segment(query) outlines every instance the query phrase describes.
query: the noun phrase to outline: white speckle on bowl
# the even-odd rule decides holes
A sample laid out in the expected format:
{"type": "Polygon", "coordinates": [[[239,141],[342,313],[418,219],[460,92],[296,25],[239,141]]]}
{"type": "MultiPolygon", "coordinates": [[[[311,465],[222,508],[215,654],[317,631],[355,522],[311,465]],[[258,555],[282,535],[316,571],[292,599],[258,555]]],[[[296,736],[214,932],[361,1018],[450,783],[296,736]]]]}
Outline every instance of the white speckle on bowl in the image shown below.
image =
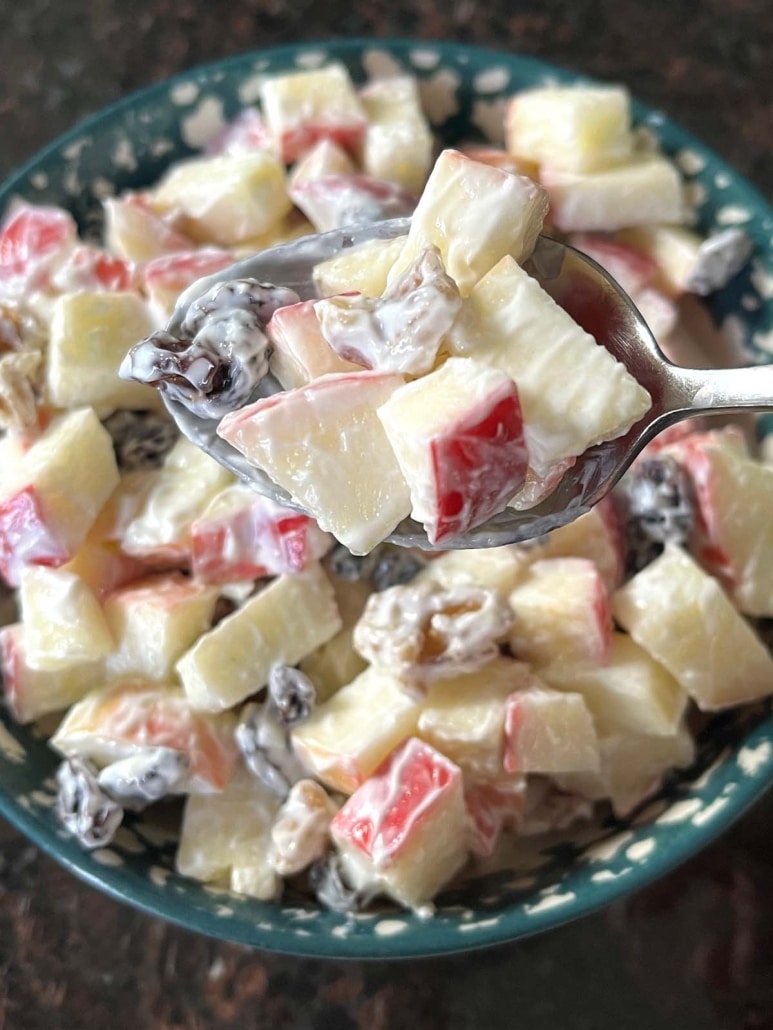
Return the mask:
{"type": "Polygon", "coordinates": [[[725,807],[729,799],[726,797],[717,797],[714,801],[702,808],[702,810],[694,815],[692,819],[692,825],[699,827],[712,820],[716,813],[725,807]]]}
{"type": "Polygon", "coordinates": [[[197,83],[191,81],[187,81],[174,85],[169,94],[171,102],[177,106],[186,106],[195,102],[199,95],[200,89],[197,83]]]}
{"type": "Polygon", "coordinates": [[[459,106],[457,93],[461,82],[460,76],[454,71],[445,69],[437,72],[427,79],[419,83],[422,106],[432,124],[439,125],[443,123],[459,111],[459,106]]]}
{"type": "Polygon", "coordinates": [[[503,67],[493,67],[485,70],[474,77],[473,82],[474,89],[479,93],[495,93],[500,92],[509,86],[510,76],[508,70],[503,67]]]}
{"type": "Polygon", "coordinates": [[[752,283],[762,298],[766,300],[773,299],[773,271],[758,262],[753,262],[752,264],[750,276],[752,283]]]}
{"type": "Polygon", "coordinates": [[[392,78],[405,75],[405,68],[394,56],[385,51],[373,49],[365,52],[362,59],[363,66],[369,78],[373,79],[382,78],[392,78]]]}
{"type": "Polygon", "coordinates": [[[654,838],[651,837],[634,843],[627,848],[625,853],[627,858],[633,862],[644,861],[655,849],[656,843],[654,838]]]}
{"type": "Polygon", "coordinates": [[[697,798],[691,798],[673,803],[657,820],[658,825],[674,825],[688,820],[702,808],[702,801],[697,798]]]}
{"type": "Polygon", "coordinates": [[[31,807],[31,803],[29,798],[25,795],[18,795],[16,800],[20,807],[26,810],[26,811],[30,811],[31,807]]]}
{"type": "Polygon", "coordinates": [[[705,185],[699,181],[695,180],[686,183],[684,189],[685,202],[689,210],[693,211],[698,209],[706,202],[707,196],[707,191],[705,185]]]}
{"type": "Polygon", "coordinates": [[[375,934],[380,937],[390,937],[403,932],[407,929],[409,924],[403,920],[391,919],[382,919],[375,924],[374,929],[375,934]]]}
{"type": "Polygon", "coordinates": [[[0,724],[0,751],[5,758],[12,763],[19,764],[24,762],[26,754],[24,748],[1,722],[0,724]]]}
{"type": "MultiPolygon", "coordinates": [[[[601,870],[590,877],[592,883],[602,883],[611,882],[617,879],[620,874],[609,870],[601,870]]],[[[622,871],[627,873],[628,869],[627,868],[622,871]]]]}
{"type": "Polygon", "coordinates": [[[719,189],[724,189],[730,186],[732,180],[728,174],[723,172],[717,172],[714,178],[715,187],[719,189]]]}
{"type": "Polygon", "coordinates": [[[758,331],[753,335],[752,340],[755,346],[767,353],[773,353],[773,329],[766,331],[758,331]]]}
{"type": "Polygon", "coordinates": [[[586,856],[592,861],[606,862],[614,858],[621,849],[625,847],[632,837],[632,832],[622,832],[598,842],[587,849],[586,856]]]}
{"type": "Polygon", "coordinates": [[[115,167],[133,171],[137,168],[137,160],[133,145],[128,138],[123,138],[116,145],[111,155],[111,158],[115,167]]]}
{"type": "Polygon", "coordinates": [[[476,126],[490,142],[500,144],[504,143],[504,123],[503,118],[506,100],[502,98],[493,101],[477,100],[472,104],[471,123],[476,126]]]}
{"type": "Polygon", "coordinates": [[[120,867],[124,864],[124,859],[116,852],[106,848],[102,848],[92,852],[93,860],[102,865],[115,868],[120,867]]]}
{"type": "Polygon", "coordinates": [[[409,59],[414,68],[421,70],[431,70],[438,66],[440,59],[439,52],[428,49],[415,49],[410,52],[409,59]]]}
{"type": "Polygon", "coordinates": [[[95,197],[101,200],[113,196],[115,192],[115,184],[103,176],[98,176],[91,182],[91,190],[95,197]]]}
{"type": "Polygon", "coordinates": [[[215,909],[215,914],[220,917],[230,917],[234,915],[234,909],[229,906],[225,905],[218,905],[215,909]]]}
{"type": "Polygon", "coordinates": [[[226,970],[226,966],[225,962],[221,956],[217,956],[211,964],[207,973],[208,980],[215,981],[222,978],[226,970]]]}
{"type": "Polygon", "coordinates": [[[296,922],[304,922],[313,921],[317,919],[319,915],[319,910],[296,908],[294,909],[286,909],[284,914],[296,922]]]}
{"type": "Polygon", "coordinates": [[[751,211],[747,208],[737,205],[725,205],[718,210],[716,214],[716,220],[717,224],[725,226],[732,225],[744,224],[750,220],[752,216],[751,211]]]}
{"type": "Polygon", "coordinates": [[[303,69],[313,69],[318,68],[325,63],[328,57],[327,51],[322,50],[313,50],[300,53],[295,59],[296,66],[303,69]]]}
{"type": "Polygon", "coordinates": [[[29,796],[32,802],[40,807],[52,808],[56,799],[54,795],[48,792],[41,790],[33,790],[29,796]]]}
{"type": "Polygon", "coordinates": [[[686,175],[697,175],[705,168],[706,162],[702,155],[690,149],[682,149],[677,154],[675,159],[678,166],[686,175]]]}
{"type": "Polygon", "coordinates": [[[215,97],[203,97],[193,112],[181,120],[181,134],[185,143],[192,148],[202,148],[214,138],[225,126],[225,121],[222,101],[215,97]]]}
{"type": "Polygon", "coordinates": [[[524,908],[526,914],[530,916],[534,915],[557,908],[576,899],[576,895],[572,892],[568,892],[565,894],[552,894],[544,897],[532,905],[525,905],[524,908]]]}
{"type": "MultiPolygon", "coordinates": [[[[762,741],[754,747],[748,746],[744,746],[739,750],[737,758],[738,764],[742,770],[746,775],[753,776],[757,774],[771,758],[771,745],[770,741],[762,741]]],[[[773,340],[771,340],[772,348],[773,350],[773,340]]]]}
{"type": "Polygon", "coordinates": [[[114,843],[119,846],[122,850],[130,854],[142,854],[146,852],[146,847],[143,842],[139,840],[135,834],[130,831],[125,827],[121,827],[116,835],[114,839],[114,843]]]}
{"type": "Polygon", "coordinates": [[[348,922],[335,927],[331,931],[332,935],[337,938],[344,938],[348,937],[354,924],[348,923],[348,922]]]}
{"type": "Polygon", "coordinates": [[[164,887],[171,874],[171,870],[157,865],[152,865],[149,870],[148,874],[149,878],[154,885],[160,887],[164,887]]]}
{"type": "Polygon", "coordinates": [[[30,182],[35,189],[42,190],[48,186],[49,178],[47,174],[43,172],[37,172],[31,176],[30,182]]]}
{"type": "Polygon", "coordinates": [[[63,155],[67,161],[77,161],[80,157],[82,152],[91,142],[91,137],[81,137],[81,138],[67,145],[63,151],[63,155]]]}
{"type": "Polygon", "coordinates": [[[480,920],[476,922],[463,924],[459,928],[461,932],[479,930],[489,928],[498,925],[499,921],[499,917],[492,917],[492,918],[480,920]]]}
{"type": "Polygon", "coordinates": [[[255,104],[259,98],[261,89],[266,77],[263,73],[257,73],[248,77],[239,85],[238,92],[238,96],[240,101],[243,105],[248,106],[255,104]]]}
{"type": "Polygon", "coordinates": [[[160,157],[174,150],[174,145],[171,140],[162,138],[152,141],[150,148],[151,155],[155,157],[160,157]]]}
{"type": "Polygon", "coordinates": [[[65,192],[68,196],[77,197],[82,193],[82,184],[78,175],[74,168],[70,168],[62,175],[62,185],[65,192]]]}
{"type": "Polygon", "coordinates": [[[657,110],[649,111],[644,119],[645,123],[651,126],[659,127],[663,125],[666,119],[666,115],[661,111],[657,110]]]}
{"type": "Polygon", "coordinates": [[[761,306],[761,299],[755,294],[744,294],[741,298],[741,305],[744,310],[752,312],[758,310],[761,306]]]}

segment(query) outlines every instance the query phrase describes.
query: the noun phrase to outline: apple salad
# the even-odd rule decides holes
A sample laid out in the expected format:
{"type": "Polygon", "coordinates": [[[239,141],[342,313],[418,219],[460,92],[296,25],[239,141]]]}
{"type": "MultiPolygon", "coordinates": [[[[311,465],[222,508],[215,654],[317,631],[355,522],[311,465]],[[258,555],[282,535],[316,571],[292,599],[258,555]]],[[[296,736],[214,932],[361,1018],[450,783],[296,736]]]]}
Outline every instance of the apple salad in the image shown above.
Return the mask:
{"type": "Polygon", "coordinates": [[[625,368],[557,306],[523,267],[544,224],[611,270],[642,309],[666,348],[679,330],[683,298],[720,289],[748,258],[748,240],[735,229],[703,240],[690,226],[682,181],[673,163],[632,128],[628,95],[619,87],[543,88],[520,93],[506,106],[505,149],[474,143],[438,153],[413,78],[374,81],[357,90],[342,66],[265,79],[259,108],[244,109],[201,155],[174,164],[158,184],[105,200],[103,241],[84,241],[67,211],[20,202],[7,213],[0,238],[0,575],[17,601],[18,621],[0,628],[0,671],[6,707],[19,723],[44,722],[57,755],[60,821],[87,849],[107,846],[123,822],[153,804],[182,805],[177,867],[181,874],[262,899],[278,899],[287,880],[335,910],[353,911],[380,895],[423,913],[445,884],[522,839],[590,819],[598,804],[625,818],[674,770],[693,762],[692,715],[760,699],[773,691],[773,661],[754,622],[773,613],[773,532],[764,514],[773,502],[773,469],[757,460],[736,428],[670,431],[648,447],[614,495],[571,524],[527,544],[472,551],[442,549],[508,504],[535,504],[588,447],[626,432],[646,412],[651,399],[625,368]],[[240,279],[217,283],[189,307],[179,337],[158,330],[186,286],[245,255],[307,233],[411,214],[407,236],[345,250],[316,268],[317,300],[302,300],[285,286],[240,279]],[[219,433],[288,491],[309,515],[257,495],[176,432],[160,392],[219,422],[219,433]],[[409,514],[423,524],[436,552],[407,551],[381,542],[409,514]],[[255,402],[255,387],[269,376],[278,390],[255,402]]]}

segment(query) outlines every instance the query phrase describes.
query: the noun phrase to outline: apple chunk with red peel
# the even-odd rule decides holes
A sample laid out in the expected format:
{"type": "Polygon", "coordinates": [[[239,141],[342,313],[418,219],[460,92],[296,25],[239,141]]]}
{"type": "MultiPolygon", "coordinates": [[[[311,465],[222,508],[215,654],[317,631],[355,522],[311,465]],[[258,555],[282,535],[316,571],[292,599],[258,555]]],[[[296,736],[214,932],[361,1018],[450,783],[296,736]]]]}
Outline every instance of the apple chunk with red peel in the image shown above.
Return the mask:
{"type": "Polygon", "coordinates": [[[517,387],[507,375],[471,359],[450,359],[437,370],[397,390],[377,411],[411,492],[412,516],[424,525],[431,543],[441,545],[481,524],[501,510],[522,485],[529,464],[517,387]]]}
{"type": "Polygon", "coordinates": [[[773,659],[753,630],[727,597],[718,582],[704,571],[681,548],[668,544],[662,554],[613,595],[613,610],[616,619],[654,659],[664,665],[701,709],[710,711],[758,699],[773,693],[773,659]]]}
{"type": "Polygon", "coordinates": [[[506,706],[504,768],[510,773],[556,774],[578,772],[596,773],[599,769],[599,744],[592,716],[584,699],[579,693],[562,693],[538,684],[512,693],[506,706]]]}
{"type": "Polygon", "coordinates": [[[585,558],[594,562],[607,589],[611,592],[621,585],[625,569],[625,544],[623,528],[613,498],[609,496],[604,498],[588,512],[572,522],[549,533],[545,541],[532,549],[534,559],[569,557],[585,558]]]}
{"type": "Polygon", "coordinates": [[[405,247],[389,273],[390,283],[399,277],[428,246],[439,248],[447,272],[457,284],[462,296],[467,296],[479,280],[505,255],[512,255],[515,261],[525,261],[531,255],[548,209],[546,192],[532,180],[471,159],[457,150],[443,150],[436,162],[414,213],[405,247]]]}
{"type": "Polygon", "coordinates": [[[91,760],[100,768],[152,748],[165,747],[185,753],[190,767],[179,791],[187,793],[211,793],[224,790],[233,773],[238,753],[234,740],[235,718],[230,712],[216,715],[195,711],[179,687],[136,678],[127,680],[93,691],[72,707],[50,741],[52,747],[66,757],[77,755],[91,760]]]}
{"type": "Polygon", "coordinates": [[[272,316],[265,331],[274,348],[270,358],[270,370],[285,390],[304,386],[324,374],[355,371],[361,366],[338,356],[323,335],[315,309],[318,302],[311,300],[281,307],[272,316]]]}
{"type": "Polygon", "coordinates": [[[517,382],[531,467],[538,476],[543,477],[560,461],[576,457],[595,444],[621,436],[646,413],[651,403],[650,396],[615,358],[586,332],[510,257],[505,257],[480,281],[465,302],[445,345],[452,355],[473,358],[498,369],[517,382]]]}
{"type": "Polygon", "coordinates": [[[411,510],[410,492],[376,411],[404,382],[404,376],[371,372],[326,375],[299,389],[266,398],[222,418],[217,433],[240,451],[253,465],[264,470],[316,519],[322,529],[330,532],[354,553],[364,554],[380,543],[411,510]]]}
{"type": "Polygon", "coordinates": [[[0,573],[11,586],[18,586],[21,569],[26,563],[57,567],[72,558],[82,543],[102,507],[118,483],[119,477],[111,439],[91,408],[73,410],[54,422],[24,453],[17,467],[3,471],[3,485],[0,491],[0,573]]]}
{"type": "Polygon", "coordinates": [[[404,906],[415,909],[430,901],[461,867],[467,858],[467,821],[461,770],[438,751],[417,738],[411,738],[387,758],[381,767],[349,799],[331,822],[331,836],[342,857],[345,872],[355,888],[364,892],[385,894],[404,906]]]}

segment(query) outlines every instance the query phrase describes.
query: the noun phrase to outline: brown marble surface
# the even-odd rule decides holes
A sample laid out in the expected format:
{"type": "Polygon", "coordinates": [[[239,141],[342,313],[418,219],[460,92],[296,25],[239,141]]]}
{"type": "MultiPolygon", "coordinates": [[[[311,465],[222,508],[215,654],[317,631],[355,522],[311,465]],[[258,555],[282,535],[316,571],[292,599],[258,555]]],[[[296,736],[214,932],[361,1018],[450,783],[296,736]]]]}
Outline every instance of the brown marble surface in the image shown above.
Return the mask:
{"type": "MultiPolygon", "coordinates": [[[[116,904],[77,882],[3,823],[0,827],[0,1030],[88,1030],[248,1028],[466,1030],[773,1030],[773,797],[769,796],[719,842],[657,885],[594,916],[533,940],[468,956],[404,963],[335,963],[270,956],[194,936],[116,904]]],[[[127,92],[202,61],[280,42],[345,35],[396,35],[457,40],[518,50],[603,78],[626,80],[641,99],[665,110],[723,154],[770,196],[773,192],[773,12],[769,0],[607,0],[416,0],[231,0],[0,0],[0,176],[86,114],[127,92]]]]}

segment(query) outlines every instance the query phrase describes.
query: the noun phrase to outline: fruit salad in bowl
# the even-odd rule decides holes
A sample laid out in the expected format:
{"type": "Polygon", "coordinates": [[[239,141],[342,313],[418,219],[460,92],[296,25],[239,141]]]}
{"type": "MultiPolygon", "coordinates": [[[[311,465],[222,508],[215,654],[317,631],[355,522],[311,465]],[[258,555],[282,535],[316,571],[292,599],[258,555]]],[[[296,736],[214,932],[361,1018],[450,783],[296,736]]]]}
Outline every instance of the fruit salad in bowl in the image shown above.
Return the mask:
{"type": "Polygon", "coordinates": [[[571,524],[530,542],[482,550],[453,550],[454,540],[507,505],[534,506],[588,447],[623,434],[648,411],[649,394],[524,268],[540,231],[569,242],[606,268],[638,305],[665,351],[677,362],[717,363],[703,348],[705,332],[729,362],[764,360],[771,214],[759,197],[698,144],[634,103],[623,86],[578,82],[528,60],[466,48],[344,43],[312,50],[296,47],[221,63],[127,100],[44,153],[6,187],[0,245],[0,575],[5,585],[0,633],[2,811],[78,874],[153,912],[205,932],[278,950],[335,955],[430,954],[512,939],[578,915],[660,874],[718,832],[768,784],[773,758],[767,703],[773,684],[766,620],[773,617],[773,550],[765,514],[773,475],[748,426],[697,424],[663,433],[641,455],[614,494],[571,524]],[[304,300],[283,284],[233,278],[214,285],[192,304],[177,336],[164,328],[183,290],[246,255],[316,232],[408,215],[408,234],[343,250],[314,270],[315,298],[304,300]],[[288,507],[255,493],[178,433],[162,402],[166,394],[219,419],[218,432],[289,493],[288,507]],[[423,524],[435,551],[408,550],[382,541],[408,514],[423,524]],[[730,220],[696,168],[729,178],[747,218],[730,220]],[[478,90],[498,67],[502,89],[478,90]]]}

